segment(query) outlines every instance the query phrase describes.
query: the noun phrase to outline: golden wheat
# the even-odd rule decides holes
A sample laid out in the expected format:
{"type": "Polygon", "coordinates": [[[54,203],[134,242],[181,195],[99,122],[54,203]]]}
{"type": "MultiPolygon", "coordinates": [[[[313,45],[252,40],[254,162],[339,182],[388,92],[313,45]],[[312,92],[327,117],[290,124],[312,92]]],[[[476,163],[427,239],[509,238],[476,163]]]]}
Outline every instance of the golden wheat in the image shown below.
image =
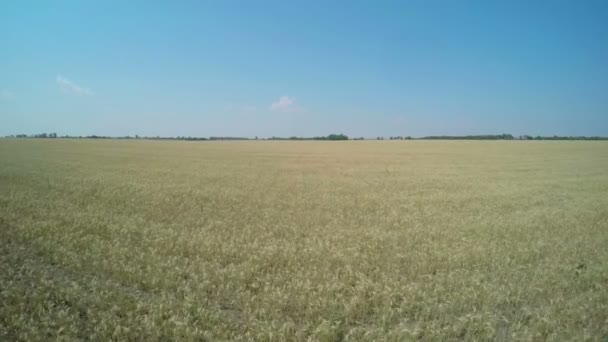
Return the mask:
{"type": "Polygon", "coordinates": [[[5,140],[0,140],[0,340],[278,340],[350,341],[405,340],[600,340],[608,335],[608,142],[436,141],[252,142],[206,142],[90,140],[5,140]]]}

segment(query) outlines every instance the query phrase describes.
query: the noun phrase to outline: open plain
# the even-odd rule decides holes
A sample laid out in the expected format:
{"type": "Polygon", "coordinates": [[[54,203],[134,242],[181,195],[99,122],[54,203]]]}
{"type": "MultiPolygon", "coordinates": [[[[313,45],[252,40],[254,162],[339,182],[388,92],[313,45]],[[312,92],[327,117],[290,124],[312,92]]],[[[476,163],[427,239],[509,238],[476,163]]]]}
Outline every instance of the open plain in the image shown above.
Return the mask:
{"type": "Polygon", "coordinates": [[[0,141],[0,340],[262,340],[365,341],[390,340],[602,340],[608,336],[608,142],[504,141],[386,141],[302,142],[271,141],[200,142],[119,140],[4,139],[0,141]]]}

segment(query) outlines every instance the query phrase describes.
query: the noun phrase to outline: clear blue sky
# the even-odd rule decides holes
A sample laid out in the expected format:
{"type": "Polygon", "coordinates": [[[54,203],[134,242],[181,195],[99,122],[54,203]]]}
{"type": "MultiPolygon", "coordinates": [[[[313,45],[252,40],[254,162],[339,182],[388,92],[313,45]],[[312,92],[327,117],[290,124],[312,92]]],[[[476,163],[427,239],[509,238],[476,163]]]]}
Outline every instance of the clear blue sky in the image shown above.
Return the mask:
{"type": "Polygon", "coordinates": [[[308,136],[342,132],[351,136],[467,134],[503,133],[543,135],[608,135],[608,1],[349,1],[6,1],[0,2],[0,135],[46,132],[73,134],[191,136],[229,135],[234,136],[308,136]]]}

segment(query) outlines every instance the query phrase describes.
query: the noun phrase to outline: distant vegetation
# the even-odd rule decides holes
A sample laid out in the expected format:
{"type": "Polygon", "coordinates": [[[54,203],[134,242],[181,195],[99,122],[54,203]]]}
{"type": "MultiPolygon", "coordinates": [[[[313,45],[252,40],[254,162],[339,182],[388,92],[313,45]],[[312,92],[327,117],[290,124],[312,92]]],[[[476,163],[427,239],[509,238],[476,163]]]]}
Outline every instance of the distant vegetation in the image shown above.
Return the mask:
{"type": "MultiPolygon", "coordinates": [[[[29,135],[25,134],[20,134],[7,136],[6,138],[46,138],[44,139],[52,138],[75,139],[137,139],[160,140],[185,140],[190,141],[223,140],[259,140],[258,137],[253,138],[245,137],[216,136],[206,137],[189,137],[183,136],[171,137],[149,136],[141,136],[137,135],[133,136],[101,136],[97,135],[79,136],[74,136],[66,135],[60,136],[55,133],[42,133],[38,134],[33,134],[29,135]]],[[[271,137],[266,140],[349,140],[348,136],[341,134],[331,134],[327,136],[303,137],[292,136],[287,138],[283,137],[271,137]]]]}
{"type": "Polygon", "coordinates": [[[420,139],[428,139],[451,140],[515,140],[514,136],[510,134],[501,134],[499,135],[476,135],[454,136],[427,136],[420,139]]]}
{"type": "Polygon", "coordinates": [[[556,136],[558,135],[550,136],[538,136],[534,137],[529,135],[522,135],[518,137],[515,137],[511,134],[503,134],[499,135],[477,135],[455,136],[427,136],[418,139],[431,140],[499,140],[608,140],[608,137],[592,136],[556,136]]]}
{"type": "Polygon", "coordinates": [[[301,137],[293,136],[288,138],[278,137],[272,137],[268,139],[271,140],[349,140],[348,136],[347,136],[343,134],[331,134],[327,136],[307,137],[301,137]]]}
{"type": "MultiPolygon", "coordinates": [[[[202,137],[179,136],[175,137],[145,136],[100,136],[96,135],[80,136],[74,136],[66,135],[60,136],[55,133],[42,133],[38,134],[21,134],[6,136],[6,138],[43,138],[47,139],[52,138],[75,139],[136,139],[159,140],[183,140],[187,141],[228,140],[326,140],[330,141],[351,140],[370,140],[362,137],[356,138],[350,138],[346,135],[342,134],[331,134],[327,136],[303,137],[294,136],[288,137],[279,137],[273,136],[269,138],[263,138],[259,139],[257,136],[253,138],[245,137],[224,137],[220,136],[202,137]]],[[[498,135],[475,135],[453,136],[444,135],[436,136],[427,136],[415,138],[410,136],[391,136],[387,138],[380,136],[376,137],[375,140],[477,140],[608,140],[608,137],[600,136],[539,136],[523,135],[515,137],[511,134],[500,134],[498,135]]]]}
{"type": "Polygon", "coordinates": [[[524,135],[519,137],[519,140],[608,140],[608,137],[598,136],[543,136],[539,136],[533,137],[528,135],[524,135]]]}

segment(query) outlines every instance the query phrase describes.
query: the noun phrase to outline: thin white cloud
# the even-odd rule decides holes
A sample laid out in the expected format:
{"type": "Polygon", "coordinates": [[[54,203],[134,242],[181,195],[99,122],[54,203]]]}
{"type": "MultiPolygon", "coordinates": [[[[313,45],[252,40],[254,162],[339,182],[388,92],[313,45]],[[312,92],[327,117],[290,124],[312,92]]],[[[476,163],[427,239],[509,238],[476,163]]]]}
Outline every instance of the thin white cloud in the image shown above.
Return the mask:
{"type": "Polygon", "coordinates": [[[94,94],[90,89],[80,86],[77,84],[60,75],[58,75],[56,79],[56,83],[63,92],[77,95],[82,96],[88,96],[94,94]]]}
{"type": "Polygon", "coordinates": [[[291,97],[287,96],[281,96],[277,101],[271,104],[270,108],[272,111],[287,112],[292,112],[298,110],[298,108],[295,103],[295,99],[291,97]]]}
{"type": "Polygon", "coordinates": [[[11,100],[15,98],[15,94],[9,90],[5,89],[1,89],[3,90],[0,90],[0,100],[11,100]]]}

